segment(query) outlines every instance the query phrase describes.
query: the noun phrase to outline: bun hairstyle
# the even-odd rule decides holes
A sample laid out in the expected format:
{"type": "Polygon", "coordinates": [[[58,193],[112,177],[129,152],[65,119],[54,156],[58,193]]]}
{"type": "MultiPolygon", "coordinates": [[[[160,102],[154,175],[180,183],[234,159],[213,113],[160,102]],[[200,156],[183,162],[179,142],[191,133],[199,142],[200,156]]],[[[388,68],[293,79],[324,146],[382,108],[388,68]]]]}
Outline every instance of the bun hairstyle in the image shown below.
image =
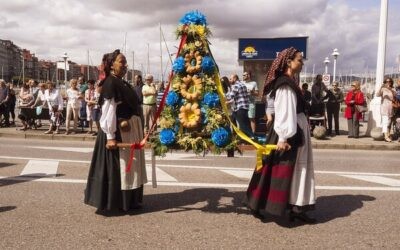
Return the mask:
{"type": "Polygon", "coordinates": [[[117,48],[114,52],[105,54],[103,56],[102,63],[104,67],[105,76],[108,77],[110,75],[111,71],[111,67],[114,62],[119,54],[121,54],[120,50],[118,49],[117,48]]]}

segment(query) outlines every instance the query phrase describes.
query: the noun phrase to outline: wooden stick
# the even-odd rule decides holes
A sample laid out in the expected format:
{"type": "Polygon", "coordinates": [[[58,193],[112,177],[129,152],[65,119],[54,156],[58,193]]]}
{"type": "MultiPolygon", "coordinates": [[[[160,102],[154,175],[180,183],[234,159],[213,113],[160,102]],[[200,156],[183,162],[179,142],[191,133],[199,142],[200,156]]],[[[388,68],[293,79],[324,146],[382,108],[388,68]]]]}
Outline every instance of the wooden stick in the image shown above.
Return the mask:
{"type": "Polygon", "coordinates": [[[151,153],[151,159],[152,175],[152,186],[153,188],[157,188],[157,184],[156,171],[155,156],[155,153],[154,148],[152,148],[151,153]]]}

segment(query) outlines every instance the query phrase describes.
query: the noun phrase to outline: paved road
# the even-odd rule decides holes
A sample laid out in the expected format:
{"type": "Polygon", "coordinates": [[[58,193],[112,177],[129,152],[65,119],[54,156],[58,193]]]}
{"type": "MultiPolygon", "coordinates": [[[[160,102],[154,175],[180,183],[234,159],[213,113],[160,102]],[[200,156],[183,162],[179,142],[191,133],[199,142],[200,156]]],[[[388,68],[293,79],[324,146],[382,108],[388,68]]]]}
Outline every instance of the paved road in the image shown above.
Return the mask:
{"type": "MultiPolygon", "coordinates": [[[[400,162],[398,152],[390,151],[314,150],[317,190],[317,210],[311,214],[320,222],[315,225],[306,225],[299,223],[289,223],[286,219],[271,218],[261,221],[254,218],[240,205],[255,163],[254,152],[233,158],[222,156],[199,157],[180,152],[168,154],[166,158],[157,159],[157,172],[158,188],[152,188],[151,184],[145,187],[145,206],[141,211],[104,217],[95,213],[95,209],[82,203],[86,179],[93,146],[93,142],[72,142],[23,140],[0,138],[0,223],[0,249],[64,249],[68,248],[87,249],[93,248],[100,249],[144,249],[165,248],[169,249],[206,248],[232,249],[311,248],[400,248],[400,221],[398,209],[400,205],[400,162]]],[[[147,151],[147,160],[151,156],[147,151]]]]}

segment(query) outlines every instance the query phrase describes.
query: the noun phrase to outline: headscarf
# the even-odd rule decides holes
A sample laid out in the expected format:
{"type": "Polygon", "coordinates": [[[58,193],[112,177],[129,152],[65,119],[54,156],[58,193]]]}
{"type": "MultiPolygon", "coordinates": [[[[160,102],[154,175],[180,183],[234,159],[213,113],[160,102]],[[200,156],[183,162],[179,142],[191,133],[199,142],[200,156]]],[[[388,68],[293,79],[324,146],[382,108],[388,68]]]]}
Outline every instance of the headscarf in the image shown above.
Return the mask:
{"type": "Polygon", "coordinates": [[[287,67],[287,61],[290,59],[294,59],[295,55],[300,51],[293,47],[291,47],[283,50],[278,54],[277,58],[273,61],[271,66],[268,71],[266,79],[263,90],[263,95],[267,94],[272,90],[274,81],[279,77],[283,75],[287,67]]]}

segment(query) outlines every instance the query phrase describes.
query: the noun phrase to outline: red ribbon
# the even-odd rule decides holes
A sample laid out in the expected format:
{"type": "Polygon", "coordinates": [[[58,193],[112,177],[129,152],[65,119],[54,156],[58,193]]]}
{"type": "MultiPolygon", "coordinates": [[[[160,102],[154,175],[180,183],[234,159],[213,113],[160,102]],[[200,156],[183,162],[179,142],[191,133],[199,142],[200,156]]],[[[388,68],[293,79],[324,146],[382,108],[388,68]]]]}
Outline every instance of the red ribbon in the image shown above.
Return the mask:
{"type": "Polygon", "coordinates": [[[134,157],[134,151],[137,149],[141,149],[145,146],[144,145],[143,143],[135,143],[131,144],[130,148],[130,152],[129,161],[127,165],[126,164],[125,172],[128,173],[130,172],[132,165],[134,157]]]}

